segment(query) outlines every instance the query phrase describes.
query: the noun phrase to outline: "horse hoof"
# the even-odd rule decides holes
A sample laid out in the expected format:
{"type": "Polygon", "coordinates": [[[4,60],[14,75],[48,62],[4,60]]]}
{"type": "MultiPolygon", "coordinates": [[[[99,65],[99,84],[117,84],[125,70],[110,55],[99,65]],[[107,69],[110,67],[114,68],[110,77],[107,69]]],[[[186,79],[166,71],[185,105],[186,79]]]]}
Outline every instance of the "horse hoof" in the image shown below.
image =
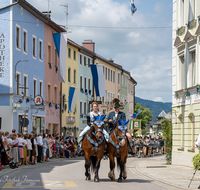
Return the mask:
{"type": "Polygon", "coordinates": [[[117,182],[122,182],[122,179],[120,177],[117,182]]]}
{"type": "Polygon", "coordinates": [[[88,176],[88,180],[91,180],[91,176],[88,176]]]}
{"type": "Polygon", "coordinates": [[[94,178],[94,182],[99,182],[99,178],[94,178]]]}
{"type": "Polygon", "coordinates": [[[109,178],[111,179],[111,181],[115,181],[115,177],[109,178]]]}
{"type": "Polygon", "coordinates": [[[128,177],[123,177],[124,180],[128,179],[126,178],[128,177]]]}

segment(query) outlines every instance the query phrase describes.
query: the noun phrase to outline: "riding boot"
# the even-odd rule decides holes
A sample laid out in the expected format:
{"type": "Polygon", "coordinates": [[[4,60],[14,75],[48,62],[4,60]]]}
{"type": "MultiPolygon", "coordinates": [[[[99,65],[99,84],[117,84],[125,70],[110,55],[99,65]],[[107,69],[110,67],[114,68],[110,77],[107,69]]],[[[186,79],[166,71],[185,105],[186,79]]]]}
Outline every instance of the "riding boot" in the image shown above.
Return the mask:
{"type": "MultiPolygon", "coordinates": [[[[81,145],[78,152],[78,156],[83,156],[84,155],[83,146],[81,145]]],[[[83,140],[82,140],[78,143],[82,144],[83,140]]]]}

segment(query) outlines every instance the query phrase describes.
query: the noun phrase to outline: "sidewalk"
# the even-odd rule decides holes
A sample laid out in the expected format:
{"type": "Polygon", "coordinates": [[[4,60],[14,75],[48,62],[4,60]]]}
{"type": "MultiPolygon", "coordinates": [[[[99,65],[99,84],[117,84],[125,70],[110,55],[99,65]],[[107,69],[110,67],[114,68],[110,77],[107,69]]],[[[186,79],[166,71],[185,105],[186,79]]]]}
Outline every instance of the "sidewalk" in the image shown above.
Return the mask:
{"type": "MultiPolygon", "coordinates": [[[[155,156],[157,157],[146,158],[142,158],[137,160],[135,165],[135,169],[141,174],[160,182],[182,189],[188,189],[188,186],[195,170],[193,168],[185,166],[170,165],[166,165],[165,157],[163,156],[155,156]]],[[[200,171],[197,171],[189,189],[197,189],[200,184],[200,171]]]]}

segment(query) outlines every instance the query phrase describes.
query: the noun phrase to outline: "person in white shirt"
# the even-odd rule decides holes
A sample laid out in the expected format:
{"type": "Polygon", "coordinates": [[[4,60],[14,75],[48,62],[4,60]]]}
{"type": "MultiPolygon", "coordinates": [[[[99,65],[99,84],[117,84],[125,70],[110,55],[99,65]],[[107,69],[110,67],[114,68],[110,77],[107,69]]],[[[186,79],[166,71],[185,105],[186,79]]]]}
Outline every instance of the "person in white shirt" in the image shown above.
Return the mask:
{"type": "Polygon", "coordinates": [[[26,165],[28,165],[27,160],[27,143],[28,135],[25,135],[23,140],[24,144],[23,143],[24,156],[23,163],[26,165]]]}
{"type": "Polygon", "coordinates": [[[37,138],[37,142],[38,152],[37,163],[41,163],[42,150],[43,146],[43,142],[41,134],[39,134],[37,138]]]}
{"type": "MultiPolygon", "coordinates": [[[[28,138],[26,139],[27,143],[27,163],[30,164],[30,157],[32,148],[32,144],[31,141],[32,135],[28,135],[28,138]]],[[[32,159],[33,159],[33,158],[32,157],[32,159]]]]}
{"type": "Polygon", "coordinates": [[[24,151],[23,146],[25,143],[24,144],[24,139],[21,137],[23,136],[22,133],[18,133],[19,149],[20,155],[20,161],[22,165],[24,165],[23,161],[24,157],[24,151]]]}

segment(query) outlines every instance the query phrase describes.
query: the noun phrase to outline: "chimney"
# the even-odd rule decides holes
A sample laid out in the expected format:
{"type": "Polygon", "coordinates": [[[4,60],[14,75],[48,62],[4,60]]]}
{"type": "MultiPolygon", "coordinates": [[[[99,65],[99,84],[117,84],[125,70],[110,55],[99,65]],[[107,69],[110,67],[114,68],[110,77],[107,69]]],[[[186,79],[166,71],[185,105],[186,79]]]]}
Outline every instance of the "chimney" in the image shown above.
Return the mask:
{"type": "Polygon", "coordinates": [[[111,58],[110,57],[109,62],[113,62],[112,63],[115,61],[111,58]]]}
{"type": "Polygon", "coordinates": [[[84,42],[82,42],[82,46],[87,49],[93,52],[95,52],[95,44],[96,43],[92,42],[92,40],[84,40],[84,42]]]}

